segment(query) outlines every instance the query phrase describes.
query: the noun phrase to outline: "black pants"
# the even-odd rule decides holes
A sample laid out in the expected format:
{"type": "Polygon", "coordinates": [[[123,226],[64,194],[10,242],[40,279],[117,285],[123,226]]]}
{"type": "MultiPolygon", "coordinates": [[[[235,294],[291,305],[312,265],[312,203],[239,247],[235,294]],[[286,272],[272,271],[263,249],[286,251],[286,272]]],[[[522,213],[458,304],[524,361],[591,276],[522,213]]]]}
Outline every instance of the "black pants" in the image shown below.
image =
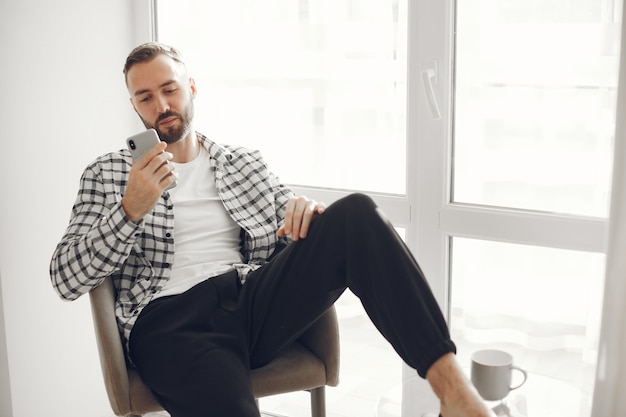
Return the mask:
{"type": "Polygon", "coordinates": [[[313,221],[307,238],[291,244],[270,262],[249,275],[244,285],[239,284],[235,272],[204,281],[183,294],[156,300],[146,307],[135,324],[130,341],[131,355],[147,385],[151,387],[165,408],[175,417],[258,416],[249,379],[249,370],[266,364],[284,347],[293,341],[330,307],[347,288],[357,295],[374,324],[395,349],[402,359],[424,376],[431,365],[444,354],[455,351],[444,318],[418,265],[395,231],[367,195],[354,194],[335,203],[313,221]]]}

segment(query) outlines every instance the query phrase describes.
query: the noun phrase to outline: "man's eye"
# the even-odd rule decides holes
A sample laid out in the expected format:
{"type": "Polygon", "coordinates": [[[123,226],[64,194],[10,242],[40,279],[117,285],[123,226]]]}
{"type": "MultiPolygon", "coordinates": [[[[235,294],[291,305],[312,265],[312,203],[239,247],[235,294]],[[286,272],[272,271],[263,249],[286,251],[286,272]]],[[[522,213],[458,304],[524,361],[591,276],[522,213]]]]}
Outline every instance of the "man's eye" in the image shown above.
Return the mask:
{"type": "Polygon", "coordinates": [[[168,94],[172,94],[176,92],[178,90],[175,88],[171,89],[166,90],[167,95],[168,94]]]}
{"type": "Polygon", "coordinates": [[[147,96],[142,98],[139,101],[142,103],[148,102],[151,98],[152,97],[147,96]]]}

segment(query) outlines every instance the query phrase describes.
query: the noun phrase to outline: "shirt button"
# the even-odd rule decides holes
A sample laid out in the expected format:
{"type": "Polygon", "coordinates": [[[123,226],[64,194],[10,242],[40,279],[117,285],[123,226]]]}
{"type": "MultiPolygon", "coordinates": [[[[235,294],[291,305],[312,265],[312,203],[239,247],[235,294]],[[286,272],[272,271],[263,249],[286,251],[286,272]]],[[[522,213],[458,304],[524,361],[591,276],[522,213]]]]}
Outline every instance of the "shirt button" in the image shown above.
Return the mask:
{"type": "Polygon", "coordinates": [[[172,237],[171,236],[171,233],[168,232],[168,234],[167,232],[165,236],[168,238],[172,237]]]}
{"type": "Polygon", "coordinates": [[[173,205],[168,205],[167,208],[168,210],[172,210],[173,209],[173,205]]]}
{"type": "Polygon", "coordinates": [[[169,268],[170,267],[170,263],[164,263],[164,268],[169,268]]]}

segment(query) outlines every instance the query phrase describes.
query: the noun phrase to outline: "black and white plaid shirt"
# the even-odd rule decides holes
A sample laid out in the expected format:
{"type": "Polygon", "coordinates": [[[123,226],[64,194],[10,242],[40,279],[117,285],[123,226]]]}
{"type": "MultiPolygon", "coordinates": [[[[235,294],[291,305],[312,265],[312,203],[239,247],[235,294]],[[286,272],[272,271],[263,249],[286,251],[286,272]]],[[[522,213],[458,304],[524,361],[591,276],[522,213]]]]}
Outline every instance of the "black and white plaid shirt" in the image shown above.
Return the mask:
{"type": "MultiPolygon", "coordinates": [[[[174,255],[174,223],[173,204],[168,192],[163,193],[153,210],[138,224],[131,222],[126,216],[121,204],[133,158],[126,149],[101,156],[86,168],[81,178],[79,192],[73,207],[69,225],[52,258],[50,272],[53,285],[60,297],[67,300],[74,300],[98,286],[106,277],[111,276],[117,292],[115,311],[122,334],[127,344],[133,326],[139,314],[169,278],[174,255]]],[[[218,193],[227,211],[242,230],[242,251],[244,263],[233,265],[243,282],[248,273],[265,263],[278,246],[288,242],[277,238],[276,231],[283,221],[287,201],[294,194],[272,174],[258,151],[237,147],[218,145],[199,133],[198,138],[211,155],[211,168],[214,172],[218,193]]]]}

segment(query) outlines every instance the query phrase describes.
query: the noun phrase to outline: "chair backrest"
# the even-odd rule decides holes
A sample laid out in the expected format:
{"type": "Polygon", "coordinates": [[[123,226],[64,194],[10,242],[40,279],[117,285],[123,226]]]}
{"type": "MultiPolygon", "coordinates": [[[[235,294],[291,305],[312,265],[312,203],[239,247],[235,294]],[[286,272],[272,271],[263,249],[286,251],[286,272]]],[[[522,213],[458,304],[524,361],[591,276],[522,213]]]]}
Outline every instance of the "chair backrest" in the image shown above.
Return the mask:
{"type": "Polygon", "coordinates": [[[99,353],[101,367],[108,396],[112,409],[116,415],[125,415],[131,412],[129,379],[124,352],[114,310],[115,302],[115,291],[111,278],[106,278],[102,284],[90,292],[90,300],[94,325],[99,353]]]}

